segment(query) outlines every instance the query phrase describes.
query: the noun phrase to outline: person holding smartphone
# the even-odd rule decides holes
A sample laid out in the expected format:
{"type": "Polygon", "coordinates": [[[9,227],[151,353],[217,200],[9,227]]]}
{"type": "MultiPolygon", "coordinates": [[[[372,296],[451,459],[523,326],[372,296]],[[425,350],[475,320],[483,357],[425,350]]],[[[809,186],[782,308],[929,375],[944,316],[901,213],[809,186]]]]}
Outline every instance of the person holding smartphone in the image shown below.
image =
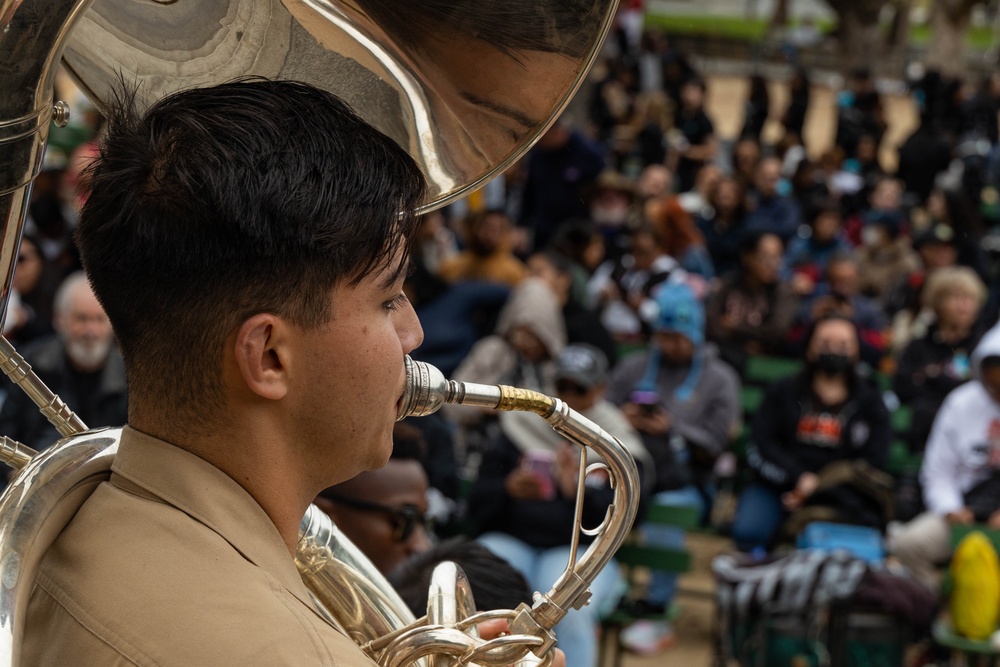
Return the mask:
{"type": "MultiPolygon", "coordinates": [[[[545,421],[530,413],[513,412],[500,415],[501,434],[483,457],[478,479],[471,491],[469,501],[470,515],[480,534],[478,541],[519,570],[534,591],[549,586],[566,568],[574,526],[574,513],[580,467],[579,449],[564,441],[545,421]]],[[[571,407],[616,436],[636,459],[641,470],[651,471],[650,460],[639,436],[618,409],[603,399],[608,377],[608,361],[598,349],[583,343],[566,347],[556,360],[555,381],[557,395],[571,407]]],[[[588,606],[570,612],[555,628],[559,647],[566,652],[567,664],[577,667],[596,667],[598,655],[596,634],[600,618],[618,599],[623,583],[617,568],[610,563],[591,584],[592,597],[588,606]]],[[[595,473],[588,477],[583,499],[583,526],[599,525],[614,494],[606,475],[595,473]]],[[[581,535],[581,555],[591,538],[581,535]]]]}
{"type": "MultiPolygon", "coordinates": [[[[666,283],[656,295],[658,314],[653,323],[654,332],[648,348],[622,360],[612,375],[608,393],[609,400],[618,405],[641,437],[655,464],[654,504],[697,507],[704,512],[710,505],[712,490],[712,473],[715,460],[726,448],[738,428],[740,416],[738,376],[718,355],[715,347],[705,343],[705,309],[686,284],[666,283]]],[[[665,622],[638,622],[623,631],[622,640],[633,651],[649,654],[658,652],[673,644],[673,632],[665,622]]],[[[653,575],[642,611],[664,611],[674,593],[676,576],[658,571],[653,575]]],[[[683,545],[683,530],[662,526],[645,526],[646,543],[675,549],[683,545]]]]}

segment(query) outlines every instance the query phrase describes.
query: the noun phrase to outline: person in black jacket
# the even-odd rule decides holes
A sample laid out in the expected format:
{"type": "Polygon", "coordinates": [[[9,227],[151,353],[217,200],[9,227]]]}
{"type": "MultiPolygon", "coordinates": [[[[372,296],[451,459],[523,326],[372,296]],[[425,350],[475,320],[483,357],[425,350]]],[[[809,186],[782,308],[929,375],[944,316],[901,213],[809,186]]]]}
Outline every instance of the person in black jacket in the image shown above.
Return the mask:
{"type": "Polygon", "coordinates": [[[979,316],[987,295],[985,286],[973,270],[966,267],[952,267],[939,270],[931,276],[923,294],[924,307],[933,311],[935,320],[925,335],[910,342],[901,354],[892,387],[902,403],[912,408],[913,418],[908,439],[911,451],[923,452],[934,418],[948,393],[972,378],[970,357],[984,330],[979,316]]]}
{"type": "Polygon", "coordinates": [[[847,522],[870,526],[881,526],[883,507],[852,484],[829,486],[821,483],[821,477],[830,465],[843,461],[867,463],[868,469],[881,470],[886,466],[891,433],[888,413],[877,389],[856,374],[860,346],[856,328],[849,319],[835,316],[816,321],[808,337],[805,356],[806,368],[801,374],[776,382],[768,388],[762,405],[755,415],[747,458],[756,478],[741,495],[732,530],[734,540],[739,548],[749,550],[771,546],[782,524],[791,513],[807,505],[833,508],[847,522]]]}

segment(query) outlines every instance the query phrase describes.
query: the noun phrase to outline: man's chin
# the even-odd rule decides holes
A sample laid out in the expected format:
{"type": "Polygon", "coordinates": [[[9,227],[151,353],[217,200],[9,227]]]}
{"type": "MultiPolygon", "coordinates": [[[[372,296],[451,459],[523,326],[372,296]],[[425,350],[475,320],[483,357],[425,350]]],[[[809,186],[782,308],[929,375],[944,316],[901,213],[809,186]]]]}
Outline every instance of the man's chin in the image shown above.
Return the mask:
{"type": "Polygon", "coordinates": [[[373,449],[371,460],[369,462],[369,470],[373,470],[381,468],[386,465],[391,457],[393,449],[393,445],[391,437],[390,437],[387,442],[382,443],[377,449],[373,449]]]}

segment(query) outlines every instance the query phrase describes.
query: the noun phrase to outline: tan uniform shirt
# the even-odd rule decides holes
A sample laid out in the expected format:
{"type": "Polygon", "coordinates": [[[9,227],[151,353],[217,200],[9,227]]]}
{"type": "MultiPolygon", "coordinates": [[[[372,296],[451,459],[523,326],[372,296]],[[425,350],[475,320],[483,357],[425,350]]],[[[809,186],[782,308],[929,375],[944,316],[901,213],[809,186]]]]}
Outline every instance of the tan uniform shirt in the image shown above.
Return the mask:
{"type": "Polygon", "coordinates": [[[174,446],[126,427],[109,481],[101,484],[54,543],[43,562],[29,606],[22,665],[72,667],[136,665],[169,667],[275,665],[372,666],[356,645],[319,615],[274,524],[253,498],[232,479],[206,461],[174,446]]]}

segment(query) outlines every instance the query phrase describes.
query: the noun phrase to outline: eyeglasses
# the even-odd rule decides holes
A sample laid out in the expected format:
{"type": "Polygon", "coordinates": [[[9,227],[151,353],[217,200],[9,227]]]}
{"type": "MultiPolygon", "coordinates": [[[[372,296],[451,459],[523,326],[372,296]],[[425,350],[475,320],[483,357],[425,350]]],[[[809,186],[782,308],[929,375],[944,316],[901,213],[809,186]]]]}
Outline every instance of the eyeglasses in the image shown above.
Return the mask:
{"type": "Polygon", "coordinates": [[[422,526],[426,532],[431,532],[433,525],[431,520],[413,504],[405,504],[398,507],[394,507],[370,501],[324,492],[323,497],[334,502],[362,511],[379,512],[387,514],[393,526],[393,542],[406,542],[412,535],[418,525],[422,526]]]}

